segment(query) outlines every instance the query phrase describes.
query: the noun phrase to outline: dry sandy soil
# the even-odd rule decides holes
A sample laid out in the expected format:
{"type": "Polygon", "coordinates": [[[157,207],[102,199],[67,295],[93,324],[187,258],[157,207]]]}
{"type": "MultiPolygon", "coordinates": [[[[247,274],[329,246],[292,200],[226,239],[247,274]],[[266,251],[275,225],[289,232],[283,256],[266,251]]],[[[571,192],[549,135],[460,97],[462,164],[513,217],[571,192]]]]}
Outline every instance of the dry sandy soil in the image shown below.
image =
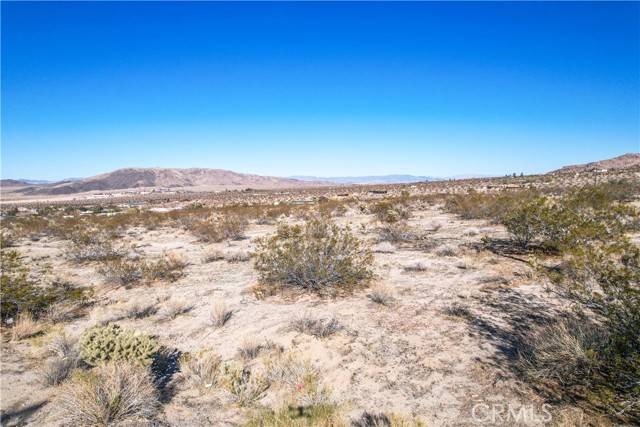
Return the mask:
{"type": "MultiPolygon", "coordinates": [[[[307,360],[321,373],[321,382],[331,389],[334,400],[341,404],[345,421],[358,417],[363,411],[390,412],[420,419],[430,426],[477,425],[572,425],[572,407],[550,407],[554,419],[547,424],[542,399],[517,379],[513,368],[515,335],[545,318],[557,316],[563,305],[533,273],[527,263],[477,248],[483,236],[506,237],[503,228],[481,221],[464,221],[443,212],[438,205],[414,212],[409,224],[428,233],[434,245],[423,247],[397,245],[392,253],[375,253],[375,286],[386,286],[395,299],[389,307],[375,303],[368,297],[369,288],[349,296],[325,299],[313,296],[256,298],[251,289],[258,277],[252,262],[204,261],[206,254],[215,249],[226,251],[252,251],[256,238],[273,233],[276,226],[251,223],[244,240],[214,244],[203,243],[187,232],[168,227],[155,230],[131,229],[119,241],[146,258],[165,252],[181,256],[188,263],[184,276],[174,283],[160,283],[128,289],[107,287],[93,264],[75,264],[62,257],[67,242],[46,237],[38,241],[19,241],[17,249],[26,256],[26,263],[35,270],[50,271],[74,283],[95,285],[97,303],[84,318],[53,326],[46,335],[19,342],[3,341],[1,377],[3,425],[63,426],[64,422],[53,403],[58,387],[44,387],[36,375],[48,337],[63,330],[74,336],[132,301],[154,302],[159,309],[170,300],[182,300],[194,308],[172,320],[160,321],[157,315],[117,321],[123,327],[137,329],[157,336],[162,344],[186,353],[211,348],[225,359],[235,358],[244,340],[270,341],[307,360]],[[303,314],[322,317],[334,316],[345,328],[323,339],[290,330],[291,320],[303,314]],[[212,304],[223,300],[234,313],[224,328],[214,329],[209,322],[212,304]],[[501,407],[530,408],[531,415],[517,421],[512,417],[492,416],[491,411],[501,407]],[[446,309],[459,306],[468,308],[468,314],[458,316],[446,309]],[[405,267],[422,262],[424,271],[405,271],[405,267]]],[[[246,412],[219,396],[202,394],[185,386],[175,374],[166,388],[160,418],[163,424],[175,426],[242,425],[246,412]]],[[[356,234],[375,247],[377,236],[375,218],[350,209],[335,221],[350,225],[356,234]]],[[[261,403],[277,405],[276,391],[269,390],[261,403]]]]}

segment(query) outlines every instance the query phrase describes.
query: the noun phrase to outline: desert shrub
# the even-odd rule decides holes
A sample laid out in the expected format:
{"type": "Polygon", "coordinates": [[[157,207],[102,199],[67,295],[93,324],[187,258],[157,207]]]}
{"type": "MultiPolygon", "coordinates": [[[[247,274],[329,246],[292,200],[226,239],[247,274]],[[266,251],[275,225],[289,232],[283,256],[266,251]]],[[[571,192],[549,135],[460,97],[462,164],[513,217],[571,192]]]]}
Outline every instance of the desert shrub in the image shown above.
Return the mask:
{"type": "Polygon", "coordinates": [[[512,208],[507,212],[503,214],[500,220],[511,234],[515,243],[526,248],[533,242],[547,250],[560,251],[573,248],[596,241],[601,242],[612,241],[620,238],[626,232],[637,227],[638,223],[638,213],[633,207],[617,204],[602,205],[600,201],[592,200],[584,188],[561,198],[553,199],[542,197],[537,197],[512,208]]]}
{"type": "Polygon", "coordinates": [[[104,326],[97,326],[87,329],[82,335],[80,339],[80,353],[83,360],[89,364],[94,366],[109,361],[125,361],[142,365],[147,366],[151,364],[159,351],[160,347],[157,341],[148,335],[135,331],[123,330],[117,325],[111,324],[104,326]]]}
{"type": "Polygon", "coordinates": [[[219,301],[213,305],[212,309],[210,313],[210,322],[213,327],[218,328],[222,327],[230,320],[233,315],[233,310],[229,309],[223,301],[219,301]]]}
{"type": "Polygon", "coordinates": [[[180,359],[181,375],[189,386],[205,390],[211,391],[220,385],[221,377],[221,359],[214,351],[203,351],[193,354],[186,353],[182,355],[180,359]]]}
{"type": "Polygon", "coordinates": [[[47,285],[36,283],[30,276],[30,271],[23,263],[18,252],[14,250],[0,252],[0,263],[2,267],[0,271],[0,313],[3,321],[12,318],[24,311],[29,311],[36,319],[45,314],[49,307],[56,303],[67,302],[85,303],[89,297],[89,292],[83,288],[76,288],[66,283],[55,282],[47,285]]]}
{"type": "Polygon", "coordinates": [[[15,246],[15,238],[12,232],[2,229],[4,230],[0,230],[0,249],[3,249],[15,246]]]}
{"type": "Polygon", "coordinates": [[[149,302],[142,298],[131,301],[122,308],[122,318],[128,318],[141,319],[155,314],[158,310],[155,302],[149,302]]]}
{"type": "Polygon", "coordinates": [[[341,421],[339,407],[335,404],[328,404],[308,406],[285,404],[277,410],[266,408],[256,411],[250,415],[250,417],[246,424],[247,427],[303,427],[307,426],[326,427],[342,427],[346,425],[341,421]]]}
{"type": "Polygon", "coordinates": [[[224,260],[226,255],[223,251],[219,250],[212,250],[208,252],[204,255],[203,261],[204,263],[208,263],[217,261],[224,260]]]}
{"type": "Polygon", "coordinates": [[[317,376],[317,373],[309,362],[303,359],[296,354],[291,352],[279,353],[273,354],[265,361],[265,368],[267,377],[270,382],[284,384],[292,388],[298,388],[298,385],[303,383],[305,378],[311,376],[317,376]]]}
{"type": "Polygon", "coordinates": [[[442,257],[452,257],[457,256],[457,254],[456,247],[452,245],[446,244],[441,246],[436,249],[435,254],[442,257]]]}
{"type": "Polygon", "coordinates": [[[351,427],[424,427],[427,425],[417,419],[410,419],[396,414],[378,413],[364,411],[359,417],[351,422],[351,427]]]}
{"type": "Polygon", "coordinates": [[[249,261],[251,257],[249,253],[248,252],[240,251],[235,251],[231,252],[227,252],[224,257],[225,260],[230,263],[234,263],[247,262],[249,261]]]}
{"type": "MultiPolygon", "coordinates": [[[[540,375],[530,374],[537,371],[543,375],[550,369],[555,369],[551,376],[565,395],[582,398],[621,418],[640,420],[640,409],[637,404],[628,404],[640,400],[640,248],[629,241],[625,234],[633,217],[638,215],[632,208],[613,202],[592,188],[572,192],[556,200],[546,200],[540,208],[536,207],[540,214],[533,216],[519,216],[523,223],[532,222],[536,224],[535,228],[542,231],[534,233],[537,243],[554,249],[560,256],[560,263],[548,268],[544,259],[538,260],[542,270],[573,303],[578,314],[588,314],[598,326],[598,336],[591,335],[591,331],[581,329],[579,325],[568,324],[548,328],[529,340],[536,345],[527,348],[527,359],[532,367],[527,371],[531,380],[540,381],[540,375]],[[560,360],[554,362],[553,357],[564,358],[567,365],[562,365],[560,360]],[[587,394],[576,391],[585,387],[592,391],[587,394]]],[[[525,205],[519,209],[531,208],[525,205]]]]}
{"type": "Polygon", "coordinates": [[[144,274],[145,265],[138,260],[122,258],[120,259],[107,260],[98,270],[99,273],[104,276],[105,282],[116,285],[128,287],[142,279],[144,274]]]}
{"type": "Polygon", "coordinates": [[[571,320],[564,320],[549,325],[538,327],[528,334],[519,352],[519,366],[526,375],[537,380],[553,379],[566,386],[581,384],[584,379],[589,377],[597,368],[598,363],[597,356],[600,352],[606,338],[599,329],[583,321],[571,320]]]}
{"type": "Polygon", "coordinates": [[[13,341],[17,341],[33,337],[42,333],[44,328],[42,324],[34,319],[31,313],[23,311],[18,316],[11,329],[12,337],[13,341]]]}
{"type": "Polygon", "coordinates": [[[291,323],[291,328],[298,332],[308,334],[318,338],[325,338],[343,329],[343,327],[339,321],[334,317],[324,318],[317,318],[306,315],[302,315],[294,319],[291,323]]]}
{"type": "Polygon", "coordinates": [[[408,242],[418,239],[418,235],[405,221],[400,221],[395,223],[389,224],[378,229],[378,238],[380,242],[391,242],[395,243],[408,242]]]}
{"type": "Polygon", "coordinates": [[[220,242],[226,240],[239,240],[244,238],[244,234],[249,221],[242,217],[234,215],[224,215],[217,219],[211,219],[195,222],[188,227],[194,234],[202,240],[208,242],[220,242]]]}
{"type": "Polygon", "coordinates": [[[453,317],[457,317],[465,319],[472,319],[473,315],[467,306],[461,304],[456,302],[454,302],[443,309],[444,314],[453,317]]]}
{"type": "Polygon", "coordinates": [[[173,299],[164,303],[164,305],[159,309],[158,314],[158,318],[161,320],[171,320],[175,319],[179,315],[187,313],[192,310],[194,306],[190,304],[183,300],[173,299]]]}
{"type": "Polygon", "coordinates": [[[154,260],[144,263],[143,268],[143,274],[146,279],[150,281],[158,280],[162,280],[170,282],[175,282],[184,275],[184,270],[187,264],[180,257],[173,254],[162,254],[160,257],[154,260]]]}
{"type": "Polygon", "coordinates": [[[270,385],[268,380],[264,375],[253,373],[248,366],[233,362],[225,364],[222,368],[223,382],[224,387],[234,396],[236,403],[240,406],[247,406],[261,399],[265,394],[270,385]]]}
{"type": "Polygon", "coordinates": [[[41,381],[46,385],[58,385],[64,381],[78,365],[80,361],[79,352],[77,346],[77,342],[62,334],[53,338],[47,348],[48,357],[38,370],[41,381]]]}
{"type": "Polygon", "coordinates": [[[370,207],[370,212],[375,215],[378,220],[383,223],[392,224],[401,221],[407,221],[411,216],[411,211],[407,205],[399,202],[386,200],[379,202],[370,207]]]}
{"type": "Polygon", "coordinates": [[[423,262],[417,261],[403,267],[404,272],[423,272],[428,270],[428,266],[423,262]]]}
{"type": "Polygon", "coordinates": [[[388,307],[392,306],[394,304],[395,300],[391,292],[388,288],[381,286],[377,286],[371,290],[371,291],[367,296],[370,300],[377,304],[379,304],[388,307]]]}
{"type": "Polygon", "coordinates": [[[445,205],[445,209],[449,212],[459,215],[462,219],[488,219],[499,223],[506,213],[511,211],[516,207],[526,203],[531,200],[539,197],[539,193],[534,190],[523,190],[517,191],[505,190],[498,193],[480,193],[472,190],[464,194],[457,194],[449,196],[446,200],[445,205]]]}
{"type": "Polygon", "coordinates": [[[312,218],[302,226],[289,226],[285,224],[280,225],[275,236],[259,240],[255,256],[255,266],[259,273],[261,282],[270,285],[282,284],[317,291],[329,289],[345,289],[366,282],[372,278],[371,266],[373,259],[371,252],[347,229],[342,229],[324,218],[312,218]]]}
{"type": "Polygon", "coordinates": [[[125,255],[125,251],[121,249],[116,249],[108,238],[104,235],[96,233],[86,233],[73,234],[70,246],[67,249],[65,254],[67,258],[77,262],[96,261],[119,258],[125,255]]]}
{"type": "Polygon", "coordinates": [[[148,369],[137,365],[124,362],[119,362],[101,366],[89,372],[77,372],[70,381],[62,385],[56,400],[56,405],[61,411],[66,422],[70,425],[95,426],[105,426],[119,425],[126,422],[133,423],[139,423],[153,419],[159,407],[158,396],[148,369]]]}
{"type": "Polygon", "coordinates": [[[548,224],[549,214],[545,198],[539,197],[523,205],[517,207],[503,215],[501,220],[503,224],[510,233],[517,244],[526,248],[535,239],[545,234],[547,222],[548,224]]]}

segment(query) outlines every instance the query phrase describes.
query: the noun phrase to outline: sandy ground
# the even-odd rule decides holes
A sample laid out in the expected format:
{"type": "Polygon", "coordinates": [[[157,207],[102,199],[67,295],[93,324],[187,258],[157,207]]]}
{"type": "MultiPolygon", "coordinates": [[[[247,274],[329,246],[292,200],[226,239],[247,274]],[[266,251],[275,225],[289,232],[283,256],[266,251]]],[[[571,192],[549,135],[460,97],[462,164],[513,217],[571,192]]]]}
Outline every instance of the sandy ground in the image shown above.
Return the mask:
{"type": "MultiPolygon", "coordinates": [[[[376,284],[387,287],[396,300],[389,308],[370,301],[367,289],[346,297],[326,300],[311,295],[293,299],[276,296],[258,300],[249,290],[258,280],[251,262],[203,261],[206,253],[216,248],[226,251],[251,251],[257,238],[274,232],[275,226],[251,224],[245,240],[207,245],[186,232],[168,227],[151,231],[131,229],[120,240],[145,258],[166,252],[179,255],[188,262],[184,276],[175,283],[111,290],[106,287],[94,264],[72,264],[61,255],[66,243],[46,238],[36,241],[22,241],[19,248],[32,268],[43,269],[48,263],[55,273],[75,283],[95,285],[98,302],[85,317],[52,328],[51,333],[62,331],[75,336],[120,305],[132,300],[156,301],[159,308],[169,299],[180,299],[193,305],[193,310],[170,321],[159,321],[156,315],[117,322],[124,327],[138,329],[157,336],[163,345],[185,352],[213,349],[225,359],[235,358],[239,347],[245,339],[269,340],[308,359],[322,374],[322,383],[331,388],[335,400],[343,405],[345,420],[358,416],[363,410],[392,412],[417,417],[431,426],[476,425],[545,425],[541,399],[514,376],[514,334],[558,313],[559,304],[532,273],[527,263],[474,248],[484,236],[506,237],[503,229],[481,221],[461,221],[435,207],[415,212],[409,224],[423,231],[442,226],[430,235],[436,247],[427,249],[398,245],[393,253],[375,253],[376,284]],[[290,321],[301,313],[324,317],[333,316],[344,325],[344,330],[322,340],[290,330],[290,321]],[[213,329],[208,322],[212,304],[222,299],[234,313],[224,328],[213,329]],[[490,411],[497,405],[532,407],[534,415],[518,420],[492,417],[490,411]],[[445,309],[454,303],[468,308],[470,316],[450,316],[445,309]],[[426,270],[408,273],[403,268],[420,261],[426,270]],[[448,256],[438,254],[444,244],[454,252],[448,256]]],[[[24,341],[2,343],[1,405],[6,425],[62,426],[63,421],[51,401],[56,395],[56,387],[43,387],[35,374],[47,336],[24,341]]],[[[212,397],[204,396],[177,383],[163,402],[161,420],[171,426],[242,425],[243,411],[212,397]]],[[[342,224],[350,223],[357,235],[374,245],[377,237],[373,217],[351,211],[336,220],[342,224]]],[[[560,424],[564,408],[553,408],[554,424],[560,424]]],[[[269,391],[263,403],[275,401],[269,391]]]]}

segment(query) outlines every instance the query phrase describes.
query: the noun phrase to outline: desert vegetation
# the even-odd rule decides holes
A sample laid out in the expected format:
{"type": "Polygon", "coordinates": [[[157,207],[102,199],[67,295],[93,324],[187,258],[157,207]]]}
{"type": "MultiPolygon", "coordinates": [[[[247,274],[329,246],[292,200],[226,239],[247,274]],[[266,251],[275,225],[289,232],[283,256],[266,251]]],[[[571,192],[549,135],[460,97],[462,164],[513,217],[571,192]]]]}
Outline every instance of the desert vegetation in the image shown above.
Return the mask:
{"type": "Polygon", "coordinates": [[[545,404],[557,422],[579,412],[584,422],[598,425],[637,423],[639,419],[640,231],[637,181],[615,179],[596,184],[558,185],[557,181],[536,185],[491,189],[466,184],[437,193],[423,194],[421,186],[399,186],[370,194],[358,188],[339,198],[328,190],[296,204],[275,199],[254,204],[249,193],[229,204],[163,203],[156,210],[111,206],[42,208],[29,215],[8,211],[2,222],[1,287],[3,349],[2,425],[132,425],[373,426],[472,425],[472,405],[502,399],[505,404],[532,405],[538,415],[545,404]]]}

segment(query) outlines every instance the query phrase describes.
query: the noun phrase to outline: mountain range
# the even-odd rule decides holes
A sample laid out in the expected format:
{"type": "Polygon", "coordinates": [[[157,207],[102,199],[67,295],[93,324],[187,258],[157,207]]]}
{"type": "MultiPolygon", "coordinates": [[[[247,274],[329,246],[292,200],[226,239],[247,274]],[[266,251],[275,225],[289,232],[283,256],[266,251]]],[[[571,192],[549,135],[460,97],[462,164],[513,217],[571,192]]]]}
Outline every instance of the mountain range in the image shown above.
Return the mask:
{"type": "MultiPolygon", "coordinates": [[[[0,179],[0,185],[3,191],[25,196],[38,195],[65,195],[88,192],[101,192],[132,189],[155,189],[159,188],[184,189],[199,191],[214,191],[253,188],[258,189],[277,189],[307,187],[342,184],[381,184],[412,183],[448,179],[429,176],[399,175],[367,176],[336,177],[296,176],[288,178],[239,173],[220,169],[194,168],[185,169],[169,168],[125,168],[87,178],[75,178],[54,182],[20,179],[0,179]]],[[[607,169],[619,169],[640,167],[640,153],[628,153],[614,158],[577,165],[566,166],[550,173],[571,173],[607,169]]],[[[466,175],[451,178],[468,178],[481,176],[466,175]]]]}

